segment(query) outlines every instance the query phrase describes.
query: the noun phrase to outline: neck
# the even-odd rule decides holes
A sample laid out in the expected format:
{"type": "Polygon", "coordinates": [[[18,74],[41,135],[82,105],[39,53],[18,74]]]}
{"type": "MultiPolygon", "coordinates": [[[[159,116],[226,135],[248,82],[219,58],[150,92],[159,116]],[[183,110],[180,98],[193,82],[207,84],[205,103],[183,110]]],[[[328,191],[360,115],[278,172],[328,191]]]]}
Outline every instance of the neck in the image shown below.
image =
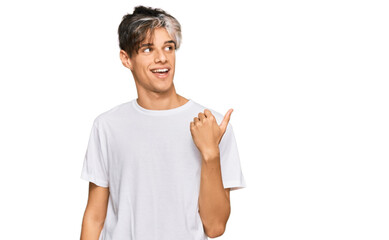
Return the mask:
{"type": "Polygon", "coordinates": [[[179,107],[183,105],[189,101],[189,100],[185,98],[178,94],[174,93],[174,95],[164,96],[163,96],[156,94],[138,95],[137,101],[140,106],[146,109],[153,110],[166,110],[179,107]]]}

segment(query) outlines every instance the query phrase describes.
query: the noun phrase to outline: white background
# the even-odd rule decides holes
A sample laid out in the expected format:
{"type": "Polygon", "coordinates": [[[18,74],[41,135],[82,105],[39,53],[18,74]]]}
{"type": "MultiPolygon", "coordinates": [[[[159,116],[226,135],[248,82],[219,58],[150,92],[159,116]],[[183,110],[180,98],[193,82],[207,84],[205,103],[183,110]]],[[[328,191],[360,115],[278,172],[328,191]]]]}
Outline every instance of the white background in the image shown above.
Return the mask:
{"type": "Polygon", "coordinates": [[[137,4],[162,8],[177,18],[182,25],[183,43],[177,54],[175,84],[177,92],[225,115],[229,108],[234,108],[230,122],[234,127],[247,188],[231,192],[232,211],[225,234],[218,239],[229,240],[282,240],[389,239],[389,153],[388,149],[389,139],[389,71],[389,10],[387,1],[348,1],[342,0],[310,1],[91,1],[1,1],[0,6],[0,80],[1,123],[0,128],[1,239],[79,239],[83,214],[87,199],[88,183],[80,178],[82,164],[93,119],[99,114],[117,105],[137,97],[134,81],[130,71],[120,64],[117,29],[123,15],[130,13],[137,4]]]}

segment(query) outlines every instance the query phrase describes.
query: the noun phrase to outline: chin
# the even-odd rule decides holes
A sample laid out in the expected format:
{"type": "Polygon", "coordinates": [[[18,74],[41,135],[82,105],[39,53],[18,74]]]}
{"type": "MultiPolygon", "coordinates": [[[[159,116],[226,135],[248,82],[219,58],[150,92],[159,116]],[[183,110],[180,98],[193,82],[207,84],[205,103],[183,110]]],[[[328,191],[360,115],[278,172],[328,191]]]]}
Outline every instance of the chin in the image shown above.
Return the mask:
{"type": "Polygon", "coordinates": [[[154,84],[154,89],[158,92],[166,92],[172,88],[173,86],[173,81],[171,80],[166,80],[168,79],[164,80],[167,82],[157,83],[159,84],[154,84]]]}

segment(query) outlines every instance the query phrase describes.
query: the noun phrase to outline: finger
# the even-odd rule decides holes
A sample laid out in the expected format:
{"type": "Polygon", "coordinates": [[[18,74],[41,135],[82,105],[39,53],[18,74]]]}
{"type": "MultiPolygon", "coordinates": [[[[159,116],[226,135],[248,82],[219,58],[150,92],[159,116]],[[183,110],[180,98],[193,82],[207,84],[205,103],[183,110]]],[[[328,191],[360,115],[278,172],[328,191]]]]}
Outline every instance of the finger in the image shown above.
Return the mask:
{"type": "Polygon", "coordinates": [[[205,108],[204,113],[207,118],[213,116],[212,112],[210,110],[206,109],[205,108]]]}
{"type": "Polygon", "coordinates": [[[198,118],[201,120],[203,120],[205,117],[204,113],[201,112],[198,114],[198,118]]]}
{"type": "Polygon", "coordinates": [[[206,118],[210,119],[217,124],[216,118],[215,117],[209,109],[205,109],[204,112],[204,113],[206,117],[206,118]]]}
{"type": "Polygon", "coordinates": [[[223,133],[223,135],[226,130],[228,124],[230,120],[230,117],[233,111],[232,107],[231,110],[230,108],[224,117],[221,124],[220,123],[220,127],[223,133]]]}
{"type": "Polygon", "coordinates": [[[197,122],[199,121],[199,118],[196,117],[195,116],[193,120],[195,124],[197,122]]]}

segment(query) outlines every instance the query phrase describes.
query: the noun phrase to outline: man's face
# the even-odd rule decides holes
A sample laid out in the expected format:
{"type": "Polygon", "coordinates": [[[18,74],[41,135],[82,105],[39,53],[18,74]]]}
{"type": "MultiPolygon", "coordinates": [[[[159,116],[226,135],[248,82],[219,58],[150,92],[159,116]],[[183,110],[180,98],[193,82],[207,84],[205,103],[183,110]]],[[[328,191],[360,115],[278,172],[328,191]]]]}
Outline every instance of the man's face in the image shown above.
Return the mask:
{"type": "Polygon", "coordinates": [[[173,80],[175,69],[175,47],[173,39],[169,35],[165,28],[158,28],[154,30],[154,36],[151,43],[148,40],[148,35],[145,41],[141,43],[141,47],[139,50],[138,54],[134,53],[130,60],[130,68],[134,76],[138,91],[150,91],[159,93],[168,91],[173,85],[173,80]]]}

